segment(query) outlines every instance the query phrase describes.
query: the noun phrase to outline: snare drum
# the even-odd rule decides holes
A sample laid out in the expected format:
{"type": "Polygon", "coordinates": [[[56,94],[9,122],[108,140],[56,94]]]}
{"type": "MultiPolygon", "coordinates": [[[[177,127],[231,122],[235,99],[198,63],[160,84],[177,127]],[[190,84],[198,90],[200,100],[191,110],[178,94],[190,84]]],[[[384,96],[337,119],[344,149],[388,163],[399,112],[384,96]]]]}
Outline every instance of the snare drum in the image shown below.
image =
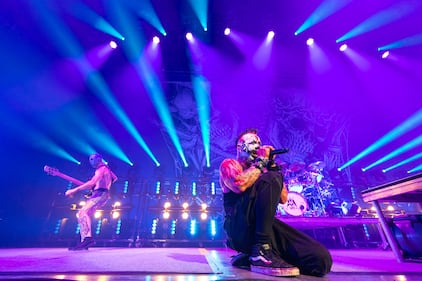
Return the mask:
{"type": "Polygon", "coordinates": [[[300,216],[304,214],[304,212],[308,210],[308,204],[306,199],[300,194],[296,192],[289,192],[287,202],[284,204],[279,204],[287,214],[294,216],[300,216]]]}

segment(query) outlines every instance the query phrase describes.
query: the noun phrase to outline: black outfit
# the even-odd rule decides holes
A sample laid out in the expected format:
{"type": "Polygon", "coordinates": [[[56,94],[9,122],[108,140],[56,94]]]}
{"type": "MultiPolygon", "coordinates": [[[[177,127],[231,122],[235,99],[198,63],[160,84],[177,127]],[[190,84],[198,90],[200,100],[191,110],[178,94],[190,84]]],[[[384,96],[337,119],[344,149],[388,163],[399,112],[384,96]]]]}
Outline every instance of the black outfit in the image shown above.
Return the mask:
{"type": "Polygon", "coordinates": [[[297,266],[300,270],[301,274],[317,276],[322,276],[326,274],[330,271],[332,264],[332,257],[326,248],[321,244],[309,236],[297,230],[275,218],[275,212],[280,199],[280,193],[282,188],[283,178],[279,172],[273,171],[268,171],[260,176],[254,185],[241,194],[237,194],[233,192],[224,193],[224,206],[226,215],[225,217],[224,228],[228,237],[227,241],[227,245],[234,250],[250,255],[254,244],[270,244],[274,253],[292,265],[297,266]]]}

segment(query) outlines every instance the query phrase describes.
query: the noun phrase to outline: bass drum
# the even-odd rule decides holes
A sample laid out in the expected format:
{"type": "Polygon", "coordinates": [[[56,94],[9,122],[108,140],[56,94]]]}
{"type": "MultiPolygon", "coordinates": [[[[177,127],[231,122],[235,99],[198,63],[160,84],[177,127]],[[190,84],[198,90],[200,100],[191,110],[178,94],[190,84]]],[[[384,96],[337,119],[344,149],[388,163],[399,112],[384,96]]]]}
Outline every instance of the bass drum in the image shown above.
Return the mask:
{"type": "Polygon", "coordinates": [[[279,204],[279,205],[284,211],[286,213],[293,216],[301,216],[303,215],[305,211],[307,211],[309,206],[308,205],[307,200],[300,193],[294,192],[289,192],[288,195],[287,202],[284,204],[279,204]]]}

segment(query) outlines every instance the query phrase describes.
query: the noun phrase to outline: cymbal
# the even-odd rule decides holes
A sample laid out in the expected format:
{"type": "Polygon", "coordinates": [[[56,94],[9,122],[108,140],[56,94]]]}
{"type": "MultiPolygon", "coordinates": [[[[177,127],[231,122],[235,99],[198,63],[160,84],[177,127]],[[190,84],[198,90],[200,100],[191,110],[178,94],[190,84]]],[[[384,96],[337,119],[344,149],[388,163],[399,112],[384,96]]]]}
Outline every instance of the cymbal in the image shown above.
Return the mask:
{"type": "Polygon", "coordinates": [[[315,171],[319,171],[323,169],[324,169],[325,165],[326,164],[322,161],[319,161],[312,163],[308,165],[308,168],[311,170],[315,171]]]}
{"type": "Polygon", "coordinates": [[[296,162],[291,164],[290,163],[289,169],[290,171],[295,172],[302,170],[305,166],[305,163],[303,162],[296,162]]]}

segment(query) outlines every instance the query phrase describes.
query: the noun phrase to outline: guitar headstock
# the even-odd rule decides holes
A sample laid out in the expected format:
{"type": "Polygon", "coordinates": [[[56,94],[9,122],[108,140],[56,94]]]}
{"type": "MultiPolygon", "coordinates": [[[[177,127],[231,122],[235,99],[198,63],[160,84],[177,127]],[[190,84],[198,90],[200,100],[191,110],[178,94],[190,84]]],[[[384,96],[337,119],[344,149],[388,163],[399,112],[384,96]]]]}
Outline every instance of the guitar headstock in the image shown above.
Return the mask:
{"type": "Polygon", "coordinates": [[[46,165],[44,166],[44,170],[47,174],[55,176],[59,173],[59,170],[57,168],[53,168],[46,165]]]}

